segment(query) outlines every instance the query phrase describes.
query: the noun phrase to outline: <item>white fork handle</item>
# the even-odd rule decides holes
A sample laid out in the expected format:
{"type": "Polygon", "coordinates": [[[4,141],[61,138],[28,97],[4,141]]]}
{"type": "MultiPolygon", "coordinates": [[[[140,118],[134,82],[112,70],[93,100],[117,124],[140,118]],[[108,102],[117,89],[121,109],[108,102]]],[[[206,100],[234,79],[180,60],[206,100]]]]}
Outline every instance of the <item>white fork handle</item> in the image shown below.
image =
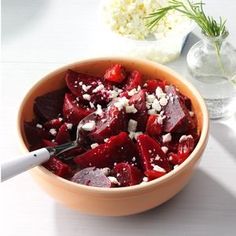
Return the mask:
{"type": "Polygon", "coordinates": [[[48,150],[46,148],[42,148],[35,151],[31,152],[28,153],[23,156],[11,159],[1,164],[1,180],[2,182],[23,172],[28,170],[45,162],[50,159],[50,154],[48,150]]]}

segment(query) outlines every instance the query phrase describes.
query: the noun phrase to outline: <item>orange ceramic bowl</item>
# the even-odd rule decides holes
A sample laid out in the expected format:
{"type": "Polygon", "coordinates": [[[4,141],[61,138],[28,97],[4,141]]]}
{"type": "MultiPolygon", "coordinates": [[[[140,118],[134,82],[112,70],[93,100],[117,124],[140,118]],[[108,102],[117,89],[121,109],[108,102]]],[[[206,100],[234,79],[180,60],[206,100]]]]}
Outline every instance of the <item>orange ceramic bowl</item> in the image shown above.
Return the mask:
{"type": "Polygon", "coordinates": [[[33,104],[36,97],[57,89],[64,87],[65,83],[63,79],[67,69],[72,69],[76,71],[97,75],[102,75],[107,68],[115,63],[120,63],[130,70],[136,69],[144,75],[144,79],[150,78],[154,79],[159,78],[177,86],[182,93],[186,95],[191,99],[194,111],[197,117],[198,128],[201,135],[198,143],[194,150],[184,163],[164,176],[145,184],[128,187],[106,189],[106,188],[93,187],[77,184],[57,176],[41,166],[32,169],[32,175],[36,182],[50,195],[58,201],[69,207],[76,209],[81,212],[91,214],[109,216],[117,216],[128,215],[142,212],[155,207],[167,201],[179,192],[188,182],[194,171],[207,144],[209,122],[207,109],[203,100],[196,89],[179,75],[165,66],[152,62],[144,60],[121,58],[97,58],[78,62],[66,66],[56,70],[46,76],[33,86],[26,95],[20,107],[18,118],[18,128],[20,141],[24,150],[27,151],[28,145],[25,135],[23,125],[24,121],[30,121],[33,117],[33,104]]]}

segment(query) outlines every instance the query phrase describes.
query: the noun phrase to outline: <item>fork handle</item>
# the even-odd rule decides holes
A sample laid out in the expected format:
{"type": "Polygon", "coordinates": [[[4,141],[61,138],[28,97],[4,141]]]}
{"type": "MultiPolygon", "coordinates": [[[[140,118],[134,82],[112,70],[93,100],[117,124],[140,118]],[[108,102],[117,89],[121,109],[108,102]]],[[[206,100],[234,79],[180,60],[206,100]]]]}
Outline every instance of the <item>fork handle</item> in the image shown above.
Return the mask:
{"type": "Polygon", "coordinates": [[[39,165],[49,160],[50,156],[51,156],[49,151],[45,148],[42,148],[35,151],[30,152],[20,157],[14,158],[7,161],[1,164],[1,180],[2,182],[21,173],[39,165]]]}

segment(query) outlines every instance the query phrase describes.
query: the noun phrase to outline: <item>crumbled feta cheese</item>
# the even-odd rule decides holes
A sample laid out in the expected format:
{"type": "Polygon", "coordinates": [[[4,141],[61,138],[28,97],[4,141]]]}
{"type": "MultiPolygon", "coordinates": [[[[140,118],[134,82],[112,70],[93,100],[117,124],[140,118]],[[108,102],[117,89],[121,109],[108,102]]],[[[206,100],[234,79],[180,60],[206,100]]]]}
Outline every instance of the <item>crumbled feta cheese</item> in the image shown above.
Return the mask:
{"type": "Polygon", "coordinates": [[[64,119],[60,117],[58,119],[60,122],[64,119]]]}
{"type": "Polygon", "coordinates": [[[110,90],[109,93],[110,94],[110,98],[114,98],[118,97],[119,93],[118,91],[114,90],[110,90]]]}
{"type": "Polygon", "coordinates": [[[98,146],[100,145],[98,143],[94,143],[92,144],[91,145],[92,150],[93,149],[97,147],[98,146]]]}
{"type": "Polygon", "coordinates": [[[168,147],[164,146],[161,147],[161,148],[164,153],[167,153],[168,151],[168,147]]]}
{"type": "Polygon", "coordinates": [[[137,111],[137,110],[134,106],[134,104],[126,106],[126,113],[136,113],[137,111]]]}
{"type": "Polygon", "coordinates": [[[169,100],[165,97],[161,97],[159,101],[160,105],[163,106],[167,105],[168,101],[169,100]]]}
{"type": "Polygon", "coordinates": [[[161,112],[161,107],[159,101],[156,99],[155,99],[152,104],[152,108],[159,112],[160,110],[161,112]]]}
{"type": "Polygon", "coordinates": [[[154,94],[150,94],[149,96],[149,93],[146,97],[148,103],[152,103],[155,99],[156,98],[154,94]]]}
{"type": "Polygon", "coordinates": [[[82,88],[86,93],[91,87],[91,85],[86,86],[85,84],[82,84],[82,88]]]}
{"type": "Polygon", "coordinates": [[[91,102],[89,102],[90,106],[90,108],[95,108],[95,105],[91,102]]]}
{"type": "Polygon", "coordinates": [[[138,90],[135,88],[133,89],[129,91],[128,90],[128,95],[131,96],[132,96],[138,93],[138,90]]]}
{"type": "Polygon", "coordinates": [[[157,87],[155,91],[157,98],[159,99],[164,95],[165,95],[163,92],[162,88],[161,87],[157,87]]]}
{"type": "Polygon", "coordinates": [[[86,131],[91,131],[95,129],[96,125],[95,126],[95,121],[90,121],[88,122],[83,125],[82,126],[81,128],[86,131]]]}
{"type": "Polygon", "coordinates": [[[135,132],[134,137],[137,141],[138,136],[144,133],[142,132],[135,132]]]}
{"type": "Polygon", "coordinates": [[[56,136],[57,132],[56,129],[52,128],[49,130],[49,134],[50,133],[54,136],[56,136]]]}
{"type": "Polygon", "coordinates": [[[111,171],[110,168],[106,167],[105,167],[101,169],[104,175],[107,176],[109,175],[111,171]]]}
{"type": "Polygon", "coordinates": [[[73,125],[72,123],[66,123],[66,125],[69,130],[72,129],[73,125]]]}
{"type": "Polygon", "coordinates": [[[189,111],[189,115],[192,117],[195,115],[193,111],[189,111]]]}
{"type": "Polygon", "coordinates": [[[123,98],[119,98],[117,102],[114,103],[114,107],[115,106],[119,109],[117,110],[122,110],[126,105],[127,107],[129,100],[125,97],[121,97],[123,98]]]}
{"type": "Polygon", "coordinates": [[[89,94],[83,94],[83,99],[90,101],[91,97],[89,94]]]}
{"type": "Polygon", "coordinates": [[[155,158],[155,160],[160,160],[162,158],[157,154],[155,158]]]}
{"type": "Polygon", "coordinates": [[[165,169],[164,169],[161,167],[157,165],[153,165],[153,170],[160,172],[166,172],[165,169]]]}
{"type": "Polygon", "coordinates": [[[150,115],[156,114],[156,110],[154,109],[149,109],[148,112],[149,116],[150,115]]]}
{"type": "Polygon", "coordinates": [[[111,182],[112,183],[117,185],[121,185],[120,184],[117,179],[113,176],[108,176],[108,178],[111,182]]]}
{"type": "Polygon", "coordinates": [[[135,162],[136,161],[136,157],[132,157],[132,161],[135,162]]]}
{"type": "Polygon", "coordinates": [[[193,136],[191,135],[182,135],[179,140],[179,144],[180,143],[187,140],[188,139],[193,139],[193,136]]]}
{"type": "Polygon", "coordinates": [[[166,133],[168,134],[162,135],[162,139],[163,143],[166,143],[171,141],[172,139],[172,137],[170,133],[166,133]]]}
{"type": "Polygon", "coordinates": [[[104,85],[102,84],[98,85],[95,89],[94,88],[92,92],[95,93],[96,93],[104,89],[104,85]]]}
{"type": "Polygon", "coordinates": [[[161,125],[163,124],[163,120],[167,117],[164,115],[165,116],[160,115],[157,117],[157,123],[161,125]]]}
{"type": "Polygon", "coordinates": [[[135,132],[137,127],[137,121],[136,121],[132,119],[130,119],[128,123],[128,132],[135,132]]]}
{"type": "Polygon", "coordinates": [[[105,143],[108,142],[109,138],[105,138],[104,141],[105,143]]]}
{"type": "Polygon", "coordinates": [[[98,104],[97,107],[97,109],[95,113],[100,116],[104,115],[103,114],[103,111],[101,105],[98,104]]]}
{"type": "Polygon", "coordinates": [[[42,125],[38,123],[37,125],[36,123],[36,127],[39,128],[43,128],[43,126],[42,125]]]}
{"type": "Polygon", "coordinates": [[[148,182],[148,177],[144,176],[146,177],[143,177],[143,182],[148,182]]]}

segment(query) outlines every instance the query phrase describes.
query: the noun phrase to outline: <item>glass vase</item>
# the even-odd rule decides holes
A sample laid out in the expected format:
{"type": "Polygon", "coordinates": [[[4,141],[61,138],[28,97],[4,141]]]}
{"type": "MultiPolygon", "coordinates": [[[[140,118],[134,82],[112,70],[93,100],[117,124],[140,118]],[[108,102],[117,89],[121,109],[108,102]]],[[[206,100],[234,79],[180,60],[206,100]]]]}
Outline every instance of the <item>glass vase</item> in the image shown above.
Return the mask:
{"type": "Polygon", "coordinates": [[[187,62],[189,70],[192,76],[191,81],[197,88],[203,97],[205,101],[208,108],[209,114],[211,119],[216,119],[225,117],[230,115],[236,112],[236,51],[230,43],[225,40],[227,36],[223,37],[207,37],[203,34],[202,40],[201,40],[191,47],[187,55],[187,62]]]}

